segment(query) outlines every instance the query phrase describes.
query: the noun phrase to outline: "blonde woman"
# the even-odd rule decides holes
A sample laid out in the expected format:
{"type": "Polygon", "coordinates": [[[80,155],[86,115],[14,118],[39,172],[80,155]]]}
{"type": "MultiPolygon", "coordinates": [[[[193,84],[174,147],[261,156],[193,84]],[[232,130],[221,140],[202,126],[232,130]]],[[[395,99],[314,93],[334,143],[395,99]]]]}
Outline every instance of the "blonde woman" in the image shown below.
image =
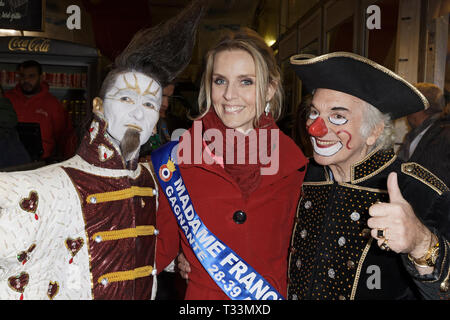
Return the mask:
{"type": "Polygon", "coordinates": [[[184,186],[189,194],[199,219],[184,219],[178,212],[172,212],[174,200],[161,195],[157,221],[159,230],[157,263],[159,271],[171,262],[179,252],[179,239],[184,254],[191,267],[185,299],[240,299],[245,292],[256,299],[278,299],[286,297],[288,248],[295,212],[306,167],[307,159],[293,141],[282,133],[275,123],[281,113],[282,103],[282,91],[279,71],[271,50],[256,32],[246,29],[226,36],[208,52],[199,97],[200,114],[189,131],[182,136],[178,148],[179,171],[185,183],[181,188],[179,184],[172,190],[180,196],[184,196],[184,186]],[[200,262],[209,259],[215,259],[210,270],[200,262]],[[208,233],[196,224],[199,220],[208,228],[208,233]],[[212,241],[211,234],[221,241],[212,241]],[[192,228],[191,233],[186,231],[188,225],[192,228]]]}

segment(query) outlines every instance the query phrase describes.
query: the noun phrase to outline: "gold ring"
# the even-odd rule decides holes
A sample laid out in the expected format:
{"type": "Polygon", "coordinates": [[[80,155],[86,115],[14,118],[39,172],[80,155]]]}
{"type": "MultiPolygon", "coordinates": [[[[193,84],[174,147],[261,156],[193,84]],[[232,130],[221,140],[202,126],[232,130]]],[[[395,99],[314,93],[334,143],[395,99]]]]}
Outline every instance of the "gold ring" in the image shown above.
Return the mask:
{"type": "Polygon", "coordinates": [[[390,247],[388,245],[388,239],[384,239],[383,243],[380,246],[380,248],[381,250],[390,251],[390,247]]]}

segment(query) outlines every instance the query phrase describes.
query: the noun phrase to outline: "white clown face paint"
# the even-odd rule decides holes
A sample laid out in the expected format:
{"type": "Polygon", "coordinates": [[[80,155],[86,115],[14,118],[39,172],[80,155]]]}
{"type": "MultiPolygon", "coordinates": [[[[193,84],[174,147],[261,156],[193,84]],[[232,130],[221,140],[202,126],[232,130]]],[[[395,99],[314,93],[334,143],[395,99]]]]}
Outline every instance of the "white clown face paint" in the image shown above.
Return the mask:
{"type": "Polygon", "coordinates": [[[321,140],[317,141],[316,137],[311,137],[312,144],[313,146],[314,152],[321,156],[328,157],[330,157],[334,155],[338,152],[340,151],[343,146],[343,145],[340,141],[336,142],[321,141],[321,140]]]}
{"type": "Polygon", "coordinates": [[[317,163],[323,165],[330,166],[335,177],[342,175],[345,182],[350,175],[351,166],[365,157],[368,152],[368,147],[367,138],[362,137],[360,133],[363,122],[363,110],[364,102],[358,98],[335,90],[319,88],[315,93],[311,105],[311,110],[307,120],[308,133],[310,134],[314,152],[314,158],[317,163]],[[339,167],[339,171],[333,169],[339,167]]]}
{"type": "Polygon", "coordinates": [[[156,124],[159,119],[159,111],[162,99],[162,88],[155,80],[139,72],[126,72],[117,76],[113,85],[107,90],[103,104],[104,110],[104,116],[108,124],[108,133],[116,140],[120,142],[124,136],[125,132],[130,128],[136,129],[140,134],[140,145],[143,145],[150,137],[156,124]]]}

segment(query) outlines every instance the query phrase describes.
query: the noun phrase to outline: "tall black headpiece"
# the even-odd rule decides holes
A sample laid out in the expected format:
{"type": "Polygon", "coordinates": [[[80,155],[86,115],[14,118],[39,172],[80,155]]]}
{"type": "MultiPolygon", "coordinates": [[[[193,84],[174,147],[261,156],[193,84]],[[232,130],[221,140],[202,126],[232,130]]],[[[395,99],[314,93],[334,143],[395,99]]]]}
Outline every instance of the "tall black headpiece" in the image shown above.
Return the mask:
{"type": "MultiPolygon", "coordinates": [[[[165,22],[151,28],[143,29],[137,32],[122,53],[115,59],[113,68],[109,74],[132,70],[144,73],[157,81],[163,87],[175,78],[189,63],[191,59],[196,37],[196,33],[199,22],[209,5],[209,0],[194,0],[176,16],[165,22]]],[[[104,83],[102,89],[108,85],[104,83]]]]}

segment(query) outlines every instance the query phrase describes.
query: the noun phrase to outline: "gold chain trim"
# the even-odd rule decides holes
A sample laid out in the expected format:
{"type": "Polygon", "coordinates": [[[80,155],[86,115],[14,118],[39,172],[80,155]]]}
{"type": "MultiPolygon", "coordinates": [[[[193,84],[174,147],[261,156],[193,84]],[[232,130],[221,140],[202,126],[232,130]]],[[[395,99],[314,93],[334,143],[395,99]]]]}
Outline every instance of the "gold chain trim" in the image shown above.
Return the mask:
{"type": "MultiPolygon", "coordinates": [[[[444,251],[444,257],[442,260],[440,269],[440,273],[436,280],[424,280],[421,282],[429,283],[433,283],[439,281],[439,280],[442,276],[442,274],[445,268],[445,264],[447,260],[447,253],[449,245],[448,241],[444,241],[444,247],[443,245],[444,251]]],[[[449,275],[450,273],[450,267],[449,269],[449,275]]]]}
{"type": "Polygon", "coordinates": [[[354,282],[352,288],[351,297],[350,295],[350,300],[354,300],[356,293],[356,291],[358,284],[361,272],[361,270],[367,254],[371,246],[373,239],[374,238],[370,238],[365,248],[359,261],[358,266],[356,273],[354,282]]]}
{"type": "Polygon", "coordinates": [[[381,150],[381,146],[377,146],[376,148],[367,154],[360,160],[351,165],[352,177],[353,175],[353,173],[356,167],[362,164],[368,160],[379,151],[381,150]]]}
{"type": "Polygon", "coordinates": [[[330,177],[329,175],[329,171],[328,171],[326,166],[323,166],[323,168],[325,175],[326,181],[329,182],[333,183],[333,182],[330,177]]]}
{"type": "MultiPolygon", "coordinates": [[[[448,291],[450,275],[450,266],[448,270],[447,269],[447,274],[446,276],[440,285],[440,288],[441,292],[446,292],[448,291]]],[[[442,272],[442,268],[444,268],[444,261],[446,261],[447,253],[447,249],[449,246],[450,245],[448,241],[444,241],[446,242],[445,250],[445,254],[441,268],[441,274],[442,272]]]]}
{"type": "Polygon", "coordinates": [[[401,167],[402,174],[403,173],[410,176],[420,181],[430,187],[440,195],[444,192],[449,191],[449,188],[445,184],[445,183],[426,168],[418,164],[413,162],[403,163],[401,167]],[[435,179],[437,183],[433,183],[433,181],[428,181],[426,180],[418,174],[416,168],[420,169],[428,175],[428,177],[435,179]]]}
{"type": "MultiPolygon", "coordinates": [[[[296,232],[297,225],[299,222],[299,213],[298,211],[300,207],[300,203],[302,202],[304,193],[302,189],[302,195],[299,201],[298,201],[294,223],[294,229],[293,227],[294,232],[292,232],[291,239],[290,243],[291,247],[293,246],[296,232]]],[[[288,265],[288,269],[290,268],[291,264],[292,252],[289,252],[288,265]]],[[[287,293],[289,292],[291,282],[289,278],[288,280],[287,293]]],[[[290,277],[290,270],[288,270],[288,277],[290,277]]]]}
{"type": "Polygon", "coordinates": [[[148,226],[138,226],[135,228],[130,228],[118,230],[97,232],[93,235],[91,239],[95,241],[98,236],[100,236],[102,241],[106,241],[117,240],[127,238],[142,236],[147,236],[155,234],[155,227],[151,225],[148,226]]]}
{"type": "Polygon", "coordinates": [[[133,280],[137,278],[145,277],[151,275],[153,270],[153,266],[143,266],[145,267],[140,267],[133,270],[124,271],[109,273],[103,275],[99,277],[98,282],[98,283],[102,283],[106,280],[107,283],[122,281],[133,280]]]}
{"type": "Polygon", "coordinates": [[[154,189],[149,187],[141,187],[133,186],[122,190],[109,192],[93,194],[89,195],[86,199],[87,203],[97,203],[113,201],[122,200],[134,197],[135,196],[154,196],[154,189]]]}
{"type": "Polygon", "coordinates": [[[388,191],[386,190],[374,188],[364,187],[359,186],[343,182],[339,183],[337,183],[341,186],[353,189],[361,190],[366,191],[377,193],[388,194],[388,191]]]}
{"type": "Polygon", "coordinates": [[[316,186],[327,185],[331,185],[334,183],[331,181],[318,181],[316,182],[305,182],[304,181],[303,186],[316,186]]]}
{"type": "Polygon", "coordinates": [[[355,177],[355,168],[368,160],[379,151],[381,150],[381,147],[377,147],[364,158],[362,160],[351,166],[351,183],[353,184],[357,184],[362,182],[376,175],[392,164],[397,158],[397,155],[393,154],[392,158],[385,163],[380,167],[371,173],[362,177],[358,179],[354,179],[355,177]]]}

